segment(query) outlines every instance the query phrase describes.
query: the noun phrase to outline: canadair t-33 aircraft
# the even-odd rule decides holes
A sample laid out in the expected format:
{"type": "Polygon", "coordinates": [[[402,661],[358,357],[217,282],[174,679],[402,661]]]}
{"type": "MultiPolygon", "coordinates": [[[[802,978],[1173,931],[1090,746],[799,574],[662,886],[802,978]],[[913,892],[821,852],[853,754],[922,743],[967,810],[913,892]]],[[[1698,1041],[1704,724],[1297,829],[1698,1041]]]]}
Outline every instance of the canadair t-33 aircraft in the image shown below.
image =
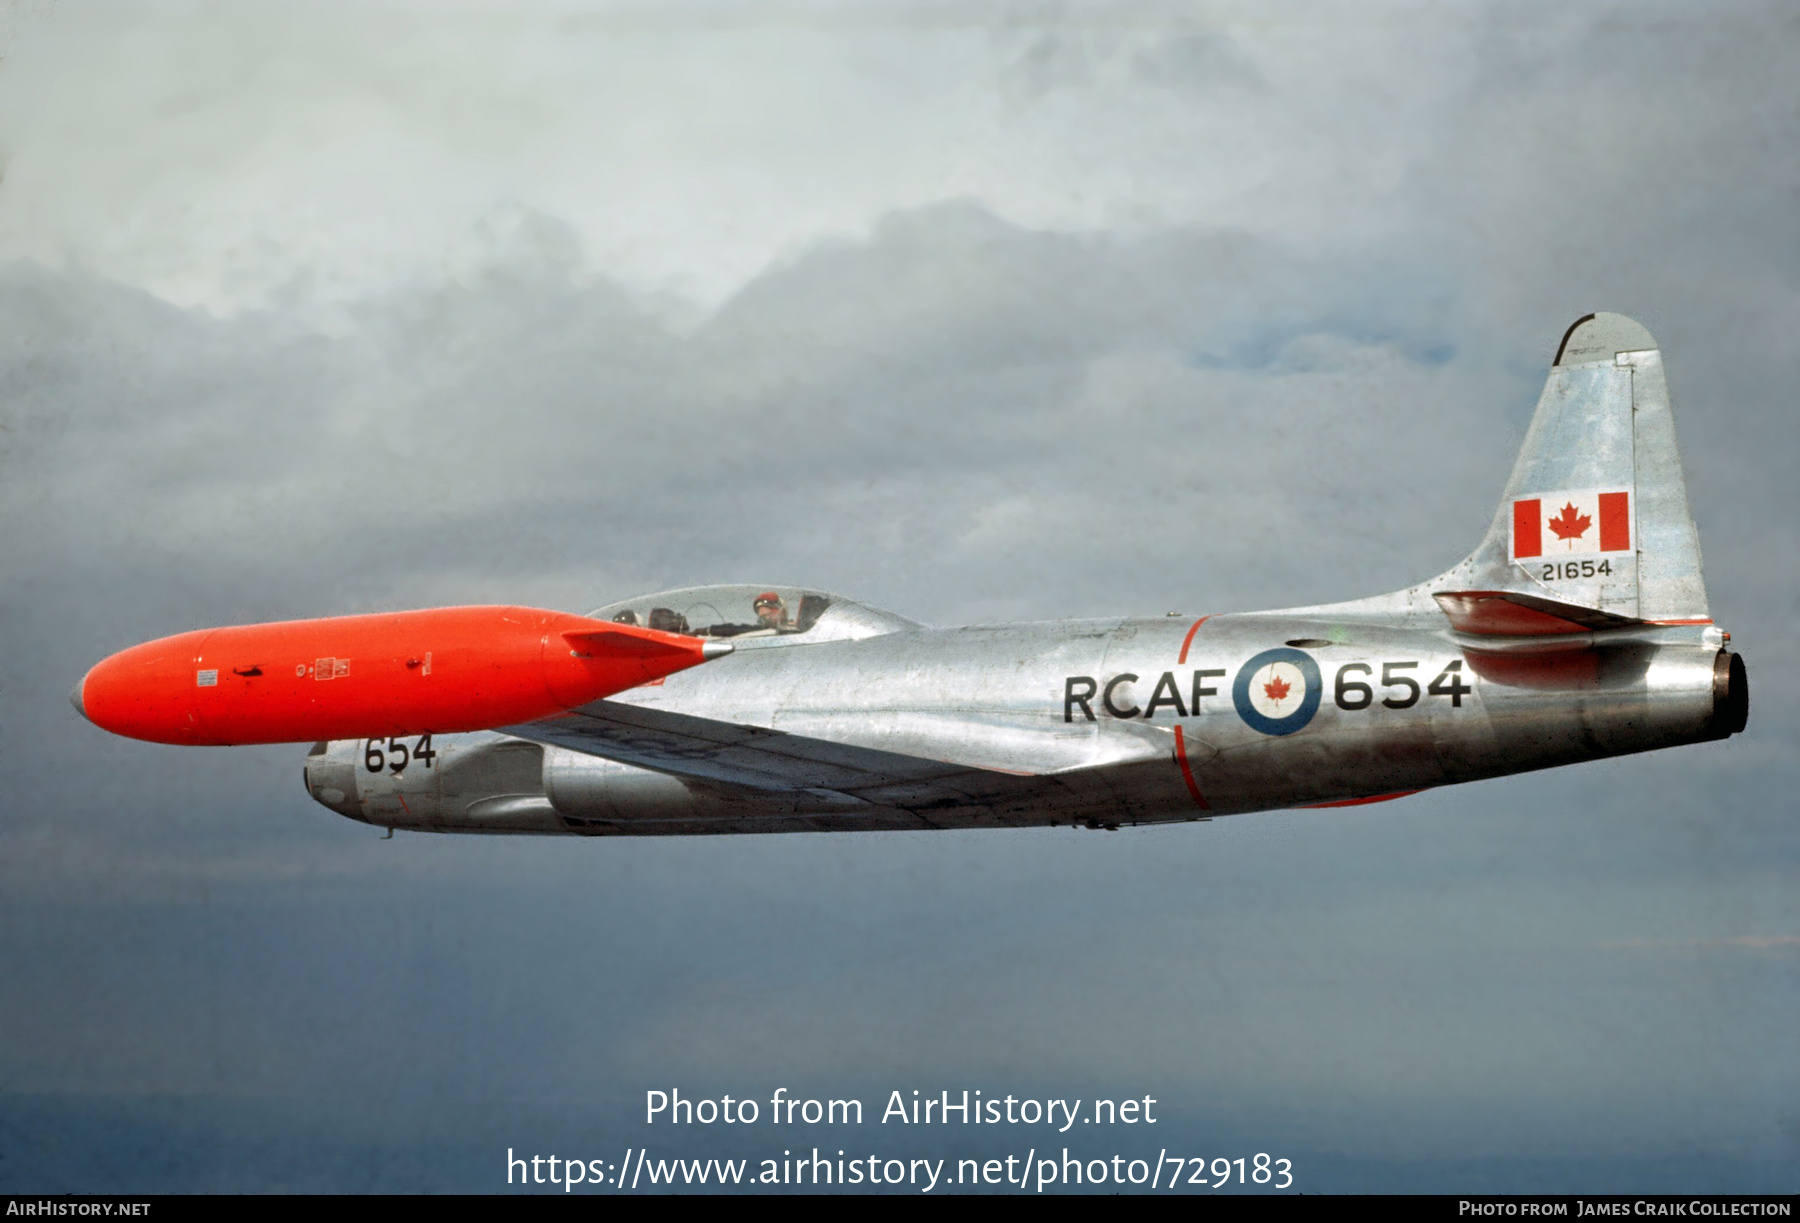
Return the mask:
{"type": "Polygon", "coordinates": [[[1277,808],[1366,804],[1442,785],[1727,737],[1747,724],[1746,668],[1710,617],[1660,353],[1648,331],[1628,318],[1602,312],[1568,328],[1490,530],[1469,557],[1442,575],[1397,593],[1335,604],[1249,613],[934,628],[824,592],[781,586],[711,586],[645,595],[580,616],[522,608],[457,608],[205,630],[133,647],[95,666],[74,693],[76,707],[103,729],[160,742],[218,744],[315,740],[304,766],[308,793],[333,811],[392,830],[630,835],[1166,823],[1277,808]]]}

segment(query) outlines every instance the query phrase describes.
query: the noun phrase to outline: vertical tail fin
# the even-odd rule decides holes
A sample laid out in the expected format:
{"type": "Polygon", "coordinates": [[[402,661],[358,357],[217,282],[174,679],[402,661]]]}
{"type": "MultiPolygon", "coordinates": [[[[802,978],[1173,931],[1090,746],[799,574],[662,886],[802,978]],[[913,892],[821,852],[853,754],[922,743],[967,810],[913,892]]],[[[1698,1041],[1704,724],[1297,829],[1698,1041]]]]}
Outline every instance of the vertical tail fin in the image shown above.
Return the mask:
{"type": "Polygon", "coordinates": [[[1625,316],[1598,312],[1576,321],[1565,334],[1488,536],[1466,561],[1428,586],[1433,590],[1506,592],[1634,620],[1703,622],[1709,618],[1697,532],[1690,514],[1660,350],[1645,328],[1625,316]]]}

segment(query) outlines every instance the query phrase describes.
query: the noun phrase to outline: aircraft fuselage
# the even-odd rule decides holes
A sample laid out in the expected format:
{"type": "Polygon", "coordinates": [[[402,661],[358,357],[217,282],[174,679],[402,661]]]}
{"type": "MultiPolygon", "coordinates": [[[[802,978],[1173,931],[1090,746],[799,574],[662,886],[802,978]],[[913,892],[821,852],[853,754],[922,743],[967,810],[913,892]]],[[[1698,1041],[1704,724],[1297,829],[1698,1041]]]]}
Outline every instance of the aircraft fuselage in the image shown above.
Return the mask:
{"type": "Polygon", "coordinates": [[[1518,641],[1468,639],[1449,630],[1440,615],[1355,614],[1345,609],[936,628],[909,626],[863,638],[805,643],[777,638],[741,640],[735,655],[612,698],[608,705],[683,714],[1005,774],[1017,780],[982,794],[920,787],[835,788],[827,761],[813,777],[766,779],[760,788],[728,762],[708,784],[703,753],[689,758],[685,777],[565,748],[490,735],[441,740],[431,768],[373,768],[367,740],[341,744],[309,763],[309,788],[320,792],[328,770],[347,813],[386,826],[424,829],[632,834],[1159,823],[1294,806],[1360,802],[1431,787],[1715,738],[1729,734],[1734,696],[1722,632],[1708,625],[1647,626],[1518,641]],[[459,750],[473,778],[482,755],[519,755],[508,803],[454,783],[459,750]],[[535,771],[543,779],[535,793],[521,781],[535,771]]]}

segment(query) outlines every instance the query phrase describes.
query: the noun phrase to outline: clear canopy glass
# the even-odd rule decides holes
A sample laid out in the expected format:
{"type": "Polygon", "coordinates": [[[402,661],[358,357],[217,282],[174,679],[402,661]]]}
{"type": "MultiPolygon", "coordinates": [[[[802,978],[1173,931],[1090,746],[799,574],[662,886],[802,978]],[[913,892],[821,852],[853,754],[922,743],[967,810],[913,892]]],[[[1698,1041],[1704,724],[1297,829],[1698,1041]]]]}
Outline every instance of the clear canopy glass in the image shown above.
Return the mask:
{"type": "Polygon", "coordinates": [[[595,618],[706,638],[741,640],[745,644],[791,638],[822,640],[868,637],[914,626],[910,620],[823,592],[787,586],[761,585],[717,585],[664,591],[610,604],[588,613],[595,618]]]}

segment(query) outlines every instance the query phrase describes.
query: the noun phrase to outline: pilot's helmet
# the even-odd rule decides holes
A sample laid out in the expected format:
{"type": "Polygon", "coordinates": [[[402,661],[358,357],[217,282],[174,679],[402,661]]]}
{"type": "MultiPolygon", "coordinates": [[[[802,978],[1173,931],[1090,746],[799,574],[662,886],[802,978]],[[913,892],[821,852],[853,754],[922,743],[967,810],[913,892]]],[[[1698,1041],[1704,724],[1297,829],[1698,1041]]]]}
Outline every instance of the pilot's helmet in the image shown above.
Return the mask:
{"type": "Polygon", "coordinates": [[[754,601],[753,608],[759,612],[765,608],[783,609],[783,602],[779,594],[773,591],[766,591],[759,594],[754,601]]]}

